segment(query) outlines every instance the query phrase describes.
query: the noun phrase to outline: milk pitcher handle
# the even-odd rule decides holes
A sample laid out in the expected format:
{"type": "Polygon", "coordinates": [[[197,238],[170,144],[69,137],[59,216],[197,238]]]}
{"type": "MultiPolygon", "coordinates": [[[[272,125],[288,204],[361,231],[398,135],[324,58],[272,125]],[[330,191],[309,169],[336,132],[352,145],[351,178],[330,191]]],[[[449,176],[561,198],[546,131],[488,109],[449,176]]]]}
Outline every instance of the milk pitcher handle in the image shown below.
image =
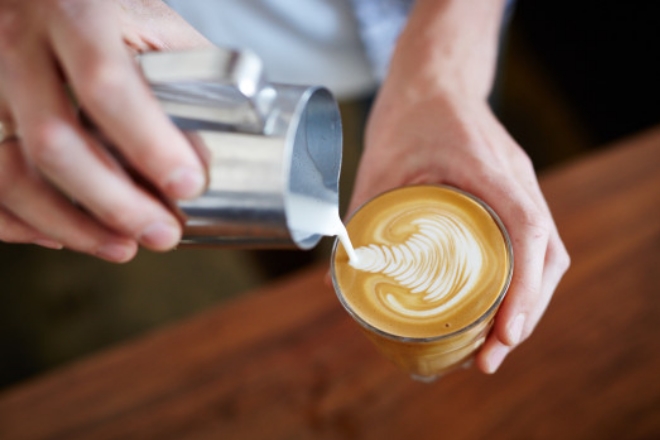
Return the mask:
{"type": "Polygon", "coordinates": [[[181,52],[151,52],[140,55],[136,58],[154,94],[170,117],[216,125],[220,125],[221,129],[260,134],[267,134],[267,120],[276,97],[276,91],[265,79],[263,63],[257,55],[248,50],[239,50],[217,47],[216,48],[181,52]]]}

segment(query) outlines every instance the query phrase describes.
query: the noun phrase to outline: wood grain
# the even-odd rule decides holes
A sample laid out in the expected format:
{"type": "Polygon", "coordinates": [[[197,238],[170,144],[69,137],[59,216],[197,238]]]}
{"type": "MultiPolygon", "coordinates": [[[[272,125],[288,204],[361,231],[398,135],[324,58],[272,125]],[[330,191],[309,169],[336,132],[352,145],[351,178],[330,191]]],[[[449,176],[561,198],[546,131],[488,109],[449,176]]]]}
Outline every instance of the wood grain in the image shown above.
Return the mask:
{"type": "Polygon", "coordinates": [[[543,188],[574,262],[533,337],[512,354],[497,374],[488,377],[473,370],[457,372],[429,385],[413,382],[382,358],[360,333],[323,280],[326,268],[318,267],[249,294],[186,321],[109,350],[4,392],[0,397],[0,439],[415,439],[660,439],[660,151],[660,129],[655,129],[542,177],[543,188]]]}

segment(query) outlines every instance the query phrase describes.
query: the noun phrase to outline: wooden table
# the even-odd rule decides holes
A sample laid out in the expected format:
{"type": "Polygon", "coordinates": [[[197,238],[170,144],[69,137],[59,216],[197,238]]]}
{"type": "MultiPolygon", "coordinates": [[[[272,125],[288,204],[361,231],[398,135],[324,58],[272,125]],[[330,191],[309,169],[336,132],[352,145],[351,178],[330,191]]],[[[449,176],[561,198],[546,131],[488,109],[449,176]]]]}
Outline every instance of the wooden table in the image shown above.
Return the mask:
{"type": "Polygon", "coordinates": [[[656,129],[542,177],[542,184],[574,263],[533,337],[511,355],[498,373],[490,377],[472,370],[455,373],[429,385],[413,382],[378,355],[338,303],[331,289],[323,283],[325,267],[314,268],[179,323],[16,387],[0,394],[0,439],[356,439],[660,439],[660,129],[656,129]]]}

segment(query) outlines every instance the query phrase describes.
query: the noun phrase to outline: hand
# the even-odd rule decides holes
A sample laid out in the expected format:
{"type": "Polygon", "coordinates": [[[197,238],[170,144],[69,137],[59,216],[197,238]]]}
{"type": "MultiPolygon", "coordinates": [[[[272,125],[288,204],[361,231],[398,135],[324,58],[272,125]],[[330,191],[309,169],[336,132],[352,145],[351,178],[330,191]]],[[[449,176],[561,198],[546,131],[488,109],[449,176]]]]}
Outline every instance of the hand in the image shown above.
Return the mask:
{"type": "Polygon", "coordinates": [[[167,197],[177,199],[197,196],[203,189],[205,178],[201,162],[182,134],[167,118],[150,92],[134,62],[134,54],[152,50],[180,49],[210,45],[206,40],[159,0],[0,0],[0,121],[5,127],[14,126],[17,136],[0,143],[0,241],[21,243],[34,243],[53,248],[65,247],[116,262],[128,261],[135,255],[138,244],[154,250],[169,250],[179,241],[181,230],[179,222],[162,202],[134,182],[113,156],[82,128],[67,90],[72,91],[80,105],[128,163],[167,197]]]}
{"type": "Polygon", "coordinates": [[[514,274],[508,293],[497,314],[493,330],[477,356],[476,362],[481,371],[493,373],[511,350],[530,335],[542,316],[561,278],[569,265],[569,258],[540,189],[530,160],[495,118],[485,100],[436,90],[419,93],[408,84],[391,81],[385,84],[378,97],[367,128],[364,153],[358,172],[356,186],[349,210],[353,211],[364,202],[382,192],[401,185],[443,183],[460,188],[481,198],[497,212],[509,232],[514,252],[514,274]]]}

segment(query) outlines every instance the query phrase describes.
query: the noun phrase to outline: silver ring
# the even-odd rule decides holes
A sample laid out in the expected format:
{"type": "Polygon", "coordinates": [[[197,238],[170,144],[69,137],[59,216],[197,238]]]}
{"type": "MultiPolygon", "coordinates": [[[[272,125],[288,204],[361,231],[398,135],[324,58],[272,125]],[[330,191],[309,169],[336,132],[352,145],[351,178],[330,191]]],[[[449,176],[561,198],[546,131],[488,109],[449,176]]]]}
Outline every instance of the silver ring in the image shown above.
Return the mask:
{"type": "Polygon", "coordinates": [[[8,141],[17,139],[17,134],[13,123],[8,121],[0,121],[0,144],[8,141]]]}

